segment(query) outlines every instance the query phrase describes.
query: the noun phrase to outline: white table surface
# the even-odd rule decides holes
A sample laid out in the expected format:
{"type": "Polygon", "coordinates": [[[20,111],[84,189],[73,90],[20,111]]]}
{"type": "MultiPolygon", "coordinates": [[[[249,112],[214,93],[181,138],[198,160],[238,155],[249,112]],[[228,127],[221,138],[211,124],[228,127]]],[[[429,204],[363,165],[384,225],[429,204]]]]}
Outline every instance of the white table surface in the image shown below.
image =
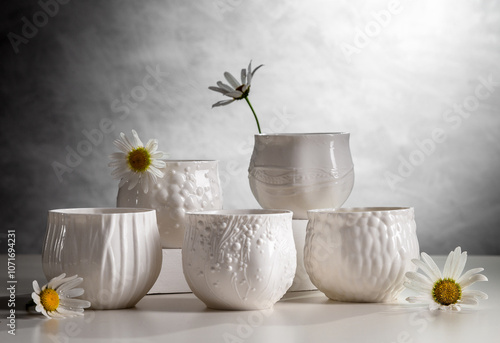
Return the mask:
{"type": "MultiPolygon", "coordinates": [[[[269,311],[220,311],[207,309],[204,304],[192,294],[147,295],[134,308],[123,310],[85,311],[85,317],[62,319],[47,319],[41,315],[28,314],[22,309],[32,293],[31,283],[36,278],[42,285],[46,281],[41,268],[41,257],[36,255],[22,255],[16,257],[16,276],[17,282],[16,305],[16,336],[7,333],[7,268],[6,255],[0,258],[0,342],[203,342],[306,342],[310,343],[323,342],[469,342],[500,342],[500,256],[473,256],[468,259],[466,269],[477,267],[485,268],[484,274],[489,278],[488,282],[477,283],[471,287],[482,290],[489,295],[489,299],[481,301],[478,306],[465,309],[458,313],[430,312],[425,306],[406,303],[405,299],[410,293],[406,291],[402,293],[397,302],[388,304],[345,303],[330,301],[320,291],[295,292],[287,294],[269,311]]],[[[444,263],[444,257],[435,258],[441,268],[444,263]]]]}

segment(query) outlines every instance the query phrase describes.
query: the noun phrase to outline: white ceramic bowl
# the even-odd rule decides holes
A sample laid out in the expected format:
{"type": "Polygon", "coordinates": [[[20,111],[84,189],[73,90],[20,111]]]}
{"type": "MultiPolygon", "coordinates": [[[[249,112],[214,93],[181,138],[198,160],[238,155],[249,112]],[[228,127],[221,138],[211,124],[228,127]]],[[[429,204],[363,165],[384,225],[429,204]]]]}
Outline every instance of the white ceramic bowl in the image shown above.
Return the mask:
{"type": "Polygon", "coordinates": [[[212,160],[165,160],[166,166],[161,169],[165,174],[163,178],[158,179],[157,183],[152,187],[148,193],[144,193],[136,188],[128,191],[128,183],[124,184],[119,190],[117,197],[117,207],[135,207],[156,209],[158,226],[162,245],[163,248],[181,248],[184,236],[184,220],[186,211],[218,210],[222,208],[222,195],[218,171],[218,161],[212,160]]]}
{"type": "Polygon", "coordinates": [[[47,228],[42,253],[42,264],[44,273],[48,280],[64,272],[69,276],[77,274],[85,280],[81,285],[85,292],[81,298],[90,301],[93,309],[116,309],[132,307],[148,292],[155,282],[161,269],[162,255],[155,210],[131,208],[77,208],[75,209],[61,209],[49,211],[47,228]]]}
{"type": "Polygon", "coordinates": [[[386,207],[379,208],[323,209],[308,211],[309,220],[307,228],[304,256],[305,267],[313,284],[332,300],[358,302],[389,302],[395,299],[404,288],[405,272],[417,270],[410,260],[419,257],[419,246],[416,234],[416,227],[413,207],[386,207]]]}
{"type": "Polygon", "coordinates": [[[182,251],[183,269],[186,280],[193,293],[209,307],[216,309],[245,310],[264,309],[272,307],[285,293],[292,284],[296,269],[296,253],[292,231],[292,212],[283,210],[223,210],[202,212],[186,213],[186,233],[182,251]]]}
{"type": "Polygon", "coordinates": [[[322,208],[338,208],[346,201],[350,194],[354,184],[354,169],[349,146],[350,133],[338,133],[300,133],[266,134],[255,135],[255,144],[249,167],[249,182],[253,195],[263,208],[274,209],[287,209],[293,211],[293,219],[307,219],[307,210],[322,208]]]}

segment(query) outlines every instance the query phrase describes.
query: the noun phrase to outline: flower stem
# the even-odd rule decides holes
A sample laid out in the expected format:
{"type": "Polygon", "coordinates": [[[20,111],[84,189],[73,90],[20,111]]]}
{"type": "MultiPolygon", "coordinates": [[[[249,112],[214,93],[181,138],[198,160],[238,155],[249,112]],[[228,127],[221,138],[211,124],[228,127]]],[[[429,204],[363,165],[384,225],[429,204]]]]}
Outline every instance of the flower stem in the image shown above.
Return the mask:
{"type": "Polygon", "coordinates": [[[245,97],[246,102],[247,102],[251,109],[255,118],[257,125],[259,133],[260,134],[261,134],[261,130],[260,126],[259,121],[255,112],[248,98],[249,97],[245,97]]]}

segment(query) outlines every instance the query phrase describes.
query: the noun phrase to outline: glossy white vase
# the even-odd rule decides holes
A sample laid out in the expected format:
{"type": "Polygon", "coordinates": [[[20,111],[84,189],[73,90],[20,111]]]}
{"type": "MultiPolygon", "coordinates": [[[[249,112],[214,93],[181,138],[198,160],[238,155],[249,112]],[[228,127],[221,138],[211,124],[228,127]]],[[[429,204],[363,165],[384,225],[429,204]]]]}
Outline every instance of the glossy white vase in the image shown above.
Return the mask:
{"type": "Polygon", "coordinates": [[[307,219],[307,211],[311,209],[324,208],[338,208],[346,201],[350,194],[354,184],[354,171],[349,144],[349,133],[304,133],[288,134],[263,134],[255,135],[255,144],[249,167],[249,181],[252,192],[256,199],[263,208],[270,209],[285,209],[293,211],[293,219],[307,219]]]}
{"type": "Polygon", "coordinates": [[[292,213],[288,211],[256,210],[225,210],[191,213],[186,215],[186,233],[182,251],[183,269],[186,280],[193,293],[209,307],[216,309],[245,310],[268,309],[281,298],[292,284],[296,268],[296,253],[292,231],[292,213]]]}
{"type": "Polygon", "coordinates": [[[360,208],[332,210],[328,209],[308,211],[309,218],[304,251],[304,261],[306,270],[313,284],[328,297],[333,300],[357,302],[389,302],[395,300],[404,288],[405,272],[417,270],[411,260],[419,257],[419,247],[413,208],[403,207],[399,208],[360,208]]]}
{"type": "Polygon", "coordinates": [[[42,254],[42,264],[44,273],[48,280],[63,273],[71,276],[76,274],[84,279],[81,285],[85,292],[80,298],[90,301],[92,309],[117,309],[133,307],[148,292],[155,282],[160,272],[162,261],[161,249],[155,211],[150,209],[120,208],[81,208],[79,209],[62,209],[49,211],[47,227],[42,254]]]}
{"type": "Polygon", "coordinates": [[[160,234],[162,248],[181,248],[184,236],[184,220],[186,211],[217,210],[222,208],[222,195],[218,171],[218,161],[172,160],[165,160],[166,165],[162,170],[165,174],[146,194],[138,187],[128,191],[128,182],[118,189],[117,207],[135,207],[156,209],[158,226],[160,234]]]}

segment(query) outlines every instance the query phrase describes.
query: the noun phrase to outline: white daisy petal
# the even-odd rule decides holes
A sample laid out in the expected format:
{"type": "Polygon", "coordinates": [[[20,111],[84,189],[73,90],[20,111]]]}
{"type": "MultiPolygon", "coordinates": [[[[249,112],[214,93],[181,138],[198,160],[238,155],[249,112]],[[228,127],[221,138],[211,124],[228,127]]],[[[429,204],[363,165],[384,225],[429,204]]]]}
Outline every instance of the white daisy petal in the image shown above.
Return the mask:
{"type": "Polygon", "coordinates": [[[230,92],[224,95],[227,95],[225,96],[232,97],[234,99],[238,99],[243,96],[243,93],[240,91],[232,91],[234,92],[230,92]]]}
{"type": "Polygon", "coordinates": [[[220,88],[226,90],[227,92],[231,92],[235,90],[236,89],[234,89],[229,86],[225,84],[220,81],[218,81],[217,84],[220,88]]]}
{"type": "Polygon", "coordinates": [[[459,278],[458,278],[457,282],[460,283],[461,283],[465,280],[469,279],[472,275],[482,272],[485,269],[483,268],[475,268],[469,270],[465,273],[459,278]]]}
{"type": "Polygon", "coordinates": [[[413,259],[412,262],[424,272],[433,282],[441,278],[440,272],[439,274],[436,274],[434,270],[423,261],[421,260],[413,259]]]}
{"type": "Polygon", "coordinates": [[[460,302],[461,304],[472,305],[476,305],[478,304],[478,300],[474,297],[468,297],[464,296],[460,302]]]}
{"type": "Polygon", "coordinates": [[[37,281],[35,279],[32,284],[33,284],[34,291],[38,294],[39,294],[41,290],[37,281]]]}
{"type": "Polygon", "coordinates": [[[241,71],[241,83],[242,85],[246,84],[246,69],[243,68],[241,71]]]}
{"type": "Polygon", "coordinates": [[[252,78],[253,76],[257,70],[263,66],[263,64],[260,65],[255,69],[252,71],[252,78]]]}
{"type": "Polygon", "coordinates": [[[134,149],[138,147],[130,141],[127,136],[123,133],[121,133],[122,142],[129,148],[127,150],[129,151],[134,149]]]}
{"type": "Polygon", "coordinates": [[[226,72],[225,71],[224,76],[231,86],[236,89],[236,87],[237,89],[240,85],[234,76],[228,72],[226,72]]]}
{"type": "Polygon", "coordinates": [[[63,293],[75,287],[83,282],[83,278],[79,277],[75,277],[74,279],[68,280],[64,283],[59,286],[56,290],[59,293],[63,293]]]}
{"type": "Polygon", "coordinates": [[[488,295],[485,293],[481,291],[477,290],[467,290],[462,292],[464,298],[465,297],[472,297],[480,299],[488,299],[488,295]]]}
{"type": "Polygon", "coordinates": [[[64,297],[71,298],[80,296],[84,294],[84,290],[81,288],[73,288],[75,289],[70,289],[64,292],[64,297]]]}
{"type": "Polygon", "coordinates": [[[138,135],[136,131],[134,130],[132,130],[132,133],[135,141],[135,145],[133,146],[138,147],[142,147],[143,145],[143,144],[138,135]]]}
{"type": "Polygon", "coordinates": [[[223,94],[224,95],[228,92],[227,90],[217,87],[211,86],[207,88],[209,88],[209,89],[223,94]]]}
{"type": "Polygon", "coordinates": [[[212,107],[224,106],[229,104],[235,101],[234,99],[230,100],[226,100],[220,101],[212,105],[212,107]]]}
{"type": "Polygon", "coordinates": [[[455,268],[451,271],[451,276],[449,277],[455,280],[456,280],[459,278],[463,271],[467,260],[467,252],[464,252],[460,254],[458,258],[458,262],[455,264],[455,268]]]}
{"type": "Polygon", "coordinates": [[[433,283],[428,277],[422,274],[414,272],[408,272],[404,275],[411,280],[413,280],[429,287],[432,287],[433,283]]]}
{"type": "Polygon", "coordinates": [[[160,151],[155,151],[155,152],[151,154],[152,162],[153,163],[158,163],[162,164],[162,168],[163,167],[165,166],[165,162],[163,161],[162,160],[166,154],[164,152],[160,151]]]}
{"type": "MultiPolygon", "coordinates": [[[[66,275],[65,273],[62,274],[50,280],[48,284],[44,286],[44,287],[49,288],[55,289],[56,287],[60,285],[62,280],[64,280],[64,279],[66,275]]],[[[43,290],[43,286],[42,289],[43,290]]]]}
{"type": "Polygon", "coordinates": [[[150,139],[147,143],[145,147],[147,151],[149,151],[151,153],[157,150],[158,146],[158,142],[157,139],[150,139]]]}
{"type": "Polygon", "coordinates": [[[446,260],[445,265],[443,271],[443,278],[449,278],[451,273],[452,268],[453,268],[455,253],[453,250],[452,252],[450,252],[446,260]]]}
{"type": "Polygon", "coordinates": [[[247,82],[246,84],[250,85],[251,83],[252,78],[253,74],[251,69],[251,65],[252,61],[251,59],[248,66],[247,75],[247,82]]]}
{"type": "Polygon", "coordinates": [[[461,282],[460,284],[462,288],[463,289],[464,289],[476,282],[483,281],[488,281],[487,277],[481,274],[477,274],[472,276],[468,279],[461,282]]]}
{"type": "Polygon", "coordinates": [[[421,256],[424,261],[427,265],[432,271],[434,276],[437,276],[436,280],[437,279],[441,279],[442,277],[441,271],[440,271],[438,267],[434,261],[429,255],[424,252],[422,252],[421,256]]]}
{"type": "Polygon", "coordinates": [[[130,146],[125,141],[117,139],[113,142],[116,147],[122,152],[124,153],[128,153],[130,151],[134,149],[134,147],[130,146]]]}

